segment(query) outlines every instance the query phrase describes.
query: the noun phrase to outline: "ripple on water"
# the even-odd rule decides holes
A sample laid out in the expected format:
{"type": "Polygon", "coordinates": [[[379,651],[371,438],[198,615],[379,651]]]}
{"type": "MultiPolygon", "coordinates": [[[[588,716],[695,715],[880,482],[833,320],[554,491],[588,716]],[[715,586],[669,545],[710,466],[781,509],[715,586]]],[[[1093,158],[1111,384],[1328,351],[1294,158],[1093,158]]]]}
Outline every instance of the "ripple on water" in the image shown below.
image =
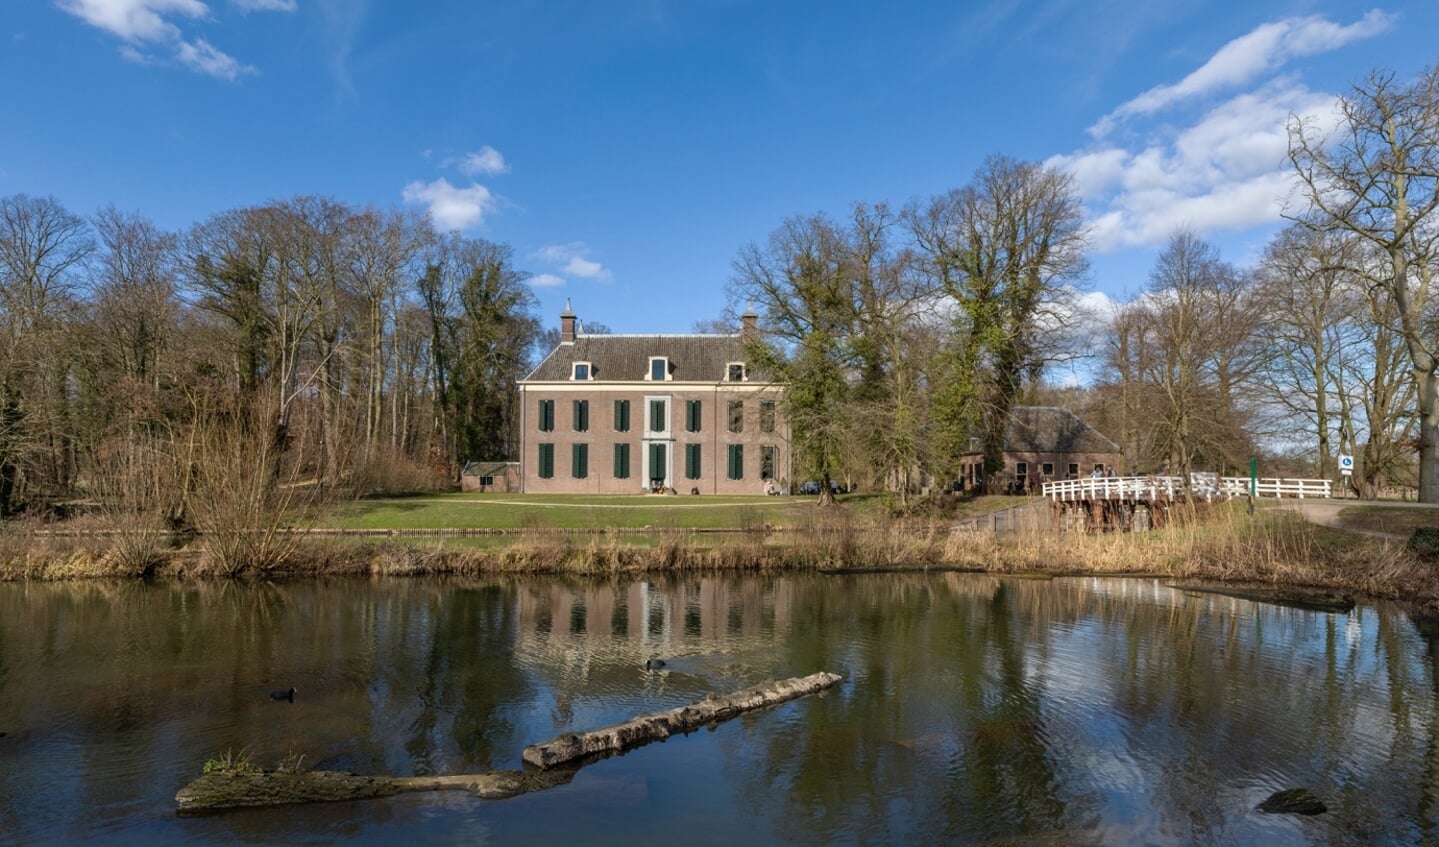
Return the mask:
{"type": "Polygon", "coordinates": [[[124,617],[102,591],[0,591],[0,729],[0,818],[23,821],[20,841],[311,842],[655,843],[787,843],[798,826],[818,843],[1419,843],[1409,822],[1434,790],[1424,755],[1435,739],[1433,661],[1405,620],[1374,608],[1336,617],[1172,590],[1150,580],[1022,583],[977,576],[920,574],[818,579],[737,576],[635,583],[539,579],[475,587],[416,581],[199,590],[159,586],[128,592],[124,617]],[[821,670],[839,671],[846,681],[829,692],[588,768],[569,786],[503,803],[478,804],[460,794],[243,814],[176,822],[172,794],[209,756],[249,744],[263,764],[295,749],[317,765],[369,772],[441,772],[516,765],[523,745],[752,684],[821,670]],[[1335,812],[1304,822],[1255,815],[1252,807],[1271,791],[1301,785],[1315,790],[1335,812]],[[293,704],[269,702],[265,692],[291,683],[301,690],[293,704]],[[645,659],[658,655],[666,667],[646,671],[645,659]]]}

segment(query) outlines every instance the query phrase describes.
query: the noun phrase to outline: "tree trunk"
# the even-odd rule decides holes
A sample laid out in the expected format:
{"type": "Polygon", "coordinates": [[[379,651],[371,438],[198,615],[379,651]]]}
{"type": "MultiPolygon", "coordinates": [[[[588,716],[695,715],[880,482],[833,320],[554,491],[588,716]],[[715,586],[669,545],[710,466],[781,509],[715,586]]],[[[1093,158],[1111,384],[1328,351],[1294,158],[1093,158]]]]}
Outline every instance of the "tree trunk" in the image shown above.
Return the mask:
{"type": "Polygon", "coordinates": [[[231,809],[380,798],[404,793],[449,790],[469,791],[481,799],[503,799],[568,783],[576,771],[563,769],[549,772],[500,771],[462,775],[405,777],[371,776],[329,771],[273,771],[251,770],[208,773],[181,789],[175,796],[179,814],[193,814],[231,809]]]}
{"type": "Polygon", "coordinates": [[[1419,503],[1439,503],[1439,379],[1432,370],[1426,371],[1416,369],[1415,377],[1419,418],[1419,503]]]}
{"type": "Polygon", "coordinates": [[[523,758],[526,763],[544,769],[579,760],[618,753],[681,733],[688,733],[708,725],[728,720],[744,713],[776,705],[826,690],[842,680],[838,674],[822,672],[807,676],[763,684],[716,698],[710,697],[690,705],[662,712],[640,715],[629,721],[582,733],[562,735],[550,741],[524,748],[523,758]]]}

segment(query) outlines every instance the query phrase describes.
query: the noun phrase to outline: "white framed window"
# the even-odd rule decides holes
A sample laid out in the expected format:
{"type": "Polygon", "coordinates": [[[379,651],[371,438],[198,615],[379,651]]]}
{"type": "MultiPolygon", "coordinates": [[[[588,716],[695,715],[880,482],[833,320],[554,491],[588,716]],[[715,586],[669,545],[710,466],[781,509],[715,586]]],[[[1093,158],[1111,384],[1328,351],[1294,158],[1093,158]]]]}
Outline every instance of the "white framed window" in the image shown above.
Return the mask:
{"type": "Polygon", "coordinates": [[[574,362],[572,366],[572,380],[579,381],[589,381],[592,377],[593,370],[591,362],[574,362]]]}
{"type": "Polygon", "coordinates": [[[745,364],[742,362],[731,362],[727,364],[727,382],[743,382],[747,380],[747,373],[745,364]]]}
{"type": "Polygon", "coordinates": [[[648,377],[650,381],[667,381],[669,378],[669,363],[667,357],[651,357],[649,361],[649,373],[648,377]]]}

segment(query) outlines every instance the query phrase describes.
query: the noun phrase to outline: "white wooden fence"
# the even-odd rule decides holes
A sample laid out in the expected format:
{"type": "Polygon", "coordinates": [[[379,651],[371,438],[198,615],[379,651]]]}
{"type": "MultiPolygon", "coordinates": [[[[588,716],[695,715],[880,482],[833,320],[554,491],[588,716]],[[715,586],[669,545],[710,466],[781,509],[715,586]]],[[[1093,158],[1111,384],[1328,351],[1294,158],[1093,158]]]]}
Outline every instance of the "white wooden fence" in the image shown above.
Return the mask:
{"type": "MultiPolygon", "coordinates": [[[[1184,489],[1182,477],[1144,477],[1093,477],[1043,483],[1042,492],[1047,499],[1061,501],[1102,500],[1143,500],[1178,499],[1183,497],[1184,489]]],[[[1254,496],[1265,498],[1327,498],[1331,496],[1330,480],[1309,479],[1258,478],[1254,486],[1254,496]]],[[[1213,501],[1246,496],[1250,493],[1251,481],[1248,477],[1219,477],[1207,474],[1194,474],[1191,479],[1191,489],[1195,497],[1213,501]]]]}

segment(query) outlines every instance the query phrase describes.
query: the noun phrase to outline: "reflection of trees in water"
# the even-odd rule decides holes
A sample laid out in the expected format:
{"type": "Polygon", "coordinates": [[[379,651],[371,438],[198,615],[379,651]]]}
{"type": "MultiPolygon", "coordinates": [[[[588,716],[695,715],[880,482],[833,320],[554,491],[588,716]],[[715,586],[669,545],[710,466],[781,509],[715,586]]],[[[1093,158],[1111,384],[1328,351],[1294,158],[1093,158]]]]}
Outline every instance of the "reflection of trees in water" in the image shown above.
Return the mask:
{"type": "Polygon", "coordinates": [[[260,763],[271,763],[291,752],[303,753],[310,765],[325,760],[400,773],[463,766],[487,767],[495,747],[517,756],[513,724],[505,718],[505,705],[531,697],[524,676],[513,663],[514,607],[507,594],[491,586],[465,591],[437,581],[394,581],[381,586],[351,581],[334,584],[202,583],[160,586],[84,583],[19,588],[0,593],[0,664],[13,669],[0,691],[0,713],[31,734],[78,733],[93,740],[81,753],[92,759],[90,791],[135,792],[133,771],[123,781],[103,778],[117,768],[155,767],[142,778],[174,782],[177,757],[183,774],[226,749],[248,748],[260,763]],[[290,685],[299,688],[298,703],[278,705],[266,698],[267,689],[290,685]],[[194,746],[190,750],[173,749],[176,736],[194,746]],[[115,747],[93,743],[96,738],[114,739],[115,747]]]}
{"type": "Polygon", "coordinates": [[[824,844],[831,840],[933,843],[1009,833],[1044,833],[1062,825],[1066,795],[1046,754],[1044,717],[1027,668],[1027,627],[1004,583],[989,579],[888,577],[863,581],[863,589],[806,597],[796,612],[796,631],[815,635],[787,643],[796,663],[836,669],[851,676],[842,691],[796,707],[801,713],[766,735],[754,782],[741,789],[740,807],[769,808],[769,818],[786,821],[785,838],[800,843],[824,844]]]}
{"type": "Polygon", "coordinates": [[[712,736],[739,808],[782,828],[778,836],[799,843],[1032,839],[1061,830],[1070,842],[1125,840],[1138,831],[1157,841],[1244,841],[1254,833],[1253,804],[1276,788],[1307,784],[1327,801],[1332,813],[1304,825],[1322,841],[1437,841],[1439,627],[1426,623],[1417,636],[1390,614],[1362,608],[1352,616],[1317,615],[1213,595],[1183,595],[1146,580],[1029,582],[963,574],[679,576],[640,581],[552,579],[144,586],[138,583],[0,586],[0,711],[6,730],[75,738],[74,755],[0,771],[0,814],[16,814],[17,774],[101,807],[125,806],[149,785],[168,785],[223,749],[249,746],[264,763],[293,751],[360,769],[398,772],[464,771],[511,764],[523,744],[540,739],[533,707],[552,696],[556,723],[569,727],[624,698],[678,703],[733,682],[833,670],[848,677],[841,689],[735,723],[712,736]],[[726,654],[723,672],[652,674],[639,667],[650,653],[686,658],[726,654]],[[293,683],[301,690],[295,707],[268,702],[265,689],[293,683]]]}
{"type": "Polygon", "coordinates": [[[1429,718],[1424,729],[1423,748],[1425,752],[1422,775],[1414,819],[1422,834],[1423,843],[1432,844],[1439,843],[1439,759],[1439,710],[1434,704],[1439,698],[1439,618],[1428,616],[1414,616],[1411,621],[1424,643],[1430,690],[1434,698],[1430,703],[1429,718]]]}
{"type": "Polygon", "coordinates": [[[1310,785],[1326,797],[1335,813],[1308,826],[1358,844],[1373,833],[1400,834],[1434,777],[1415,774],[1410,736],[1417,714],[1433,715],[1432,673],[1418,673],[1411,644],[1392,638],[1391,617],[1361,609],[1363,638],[1340,637],[1338,618],[1211,596],[1183,597],[1155,586],[1141,599],[1090,592],[1085,581],[1003,583],[967,577],[913,581],[891,577],[803,603],[794,629],[817,634],[787,647],[817,667],[831,667],[852,677],[841,691],[800,707],[805,712],[765,737],[761,759],[741,766],[760,776],[740,793],[739,806],[766,809],[770,819],[796,822],[784,835],[797,843],[822,843],[833,836],[863,840],[1035,837],[1061,829],[1077,841],[1145,833],[1158,840],[1221,841],[1250,838],[1258,824],[1250,812],[1256,800],[1289,783],[1310,785]]]}

